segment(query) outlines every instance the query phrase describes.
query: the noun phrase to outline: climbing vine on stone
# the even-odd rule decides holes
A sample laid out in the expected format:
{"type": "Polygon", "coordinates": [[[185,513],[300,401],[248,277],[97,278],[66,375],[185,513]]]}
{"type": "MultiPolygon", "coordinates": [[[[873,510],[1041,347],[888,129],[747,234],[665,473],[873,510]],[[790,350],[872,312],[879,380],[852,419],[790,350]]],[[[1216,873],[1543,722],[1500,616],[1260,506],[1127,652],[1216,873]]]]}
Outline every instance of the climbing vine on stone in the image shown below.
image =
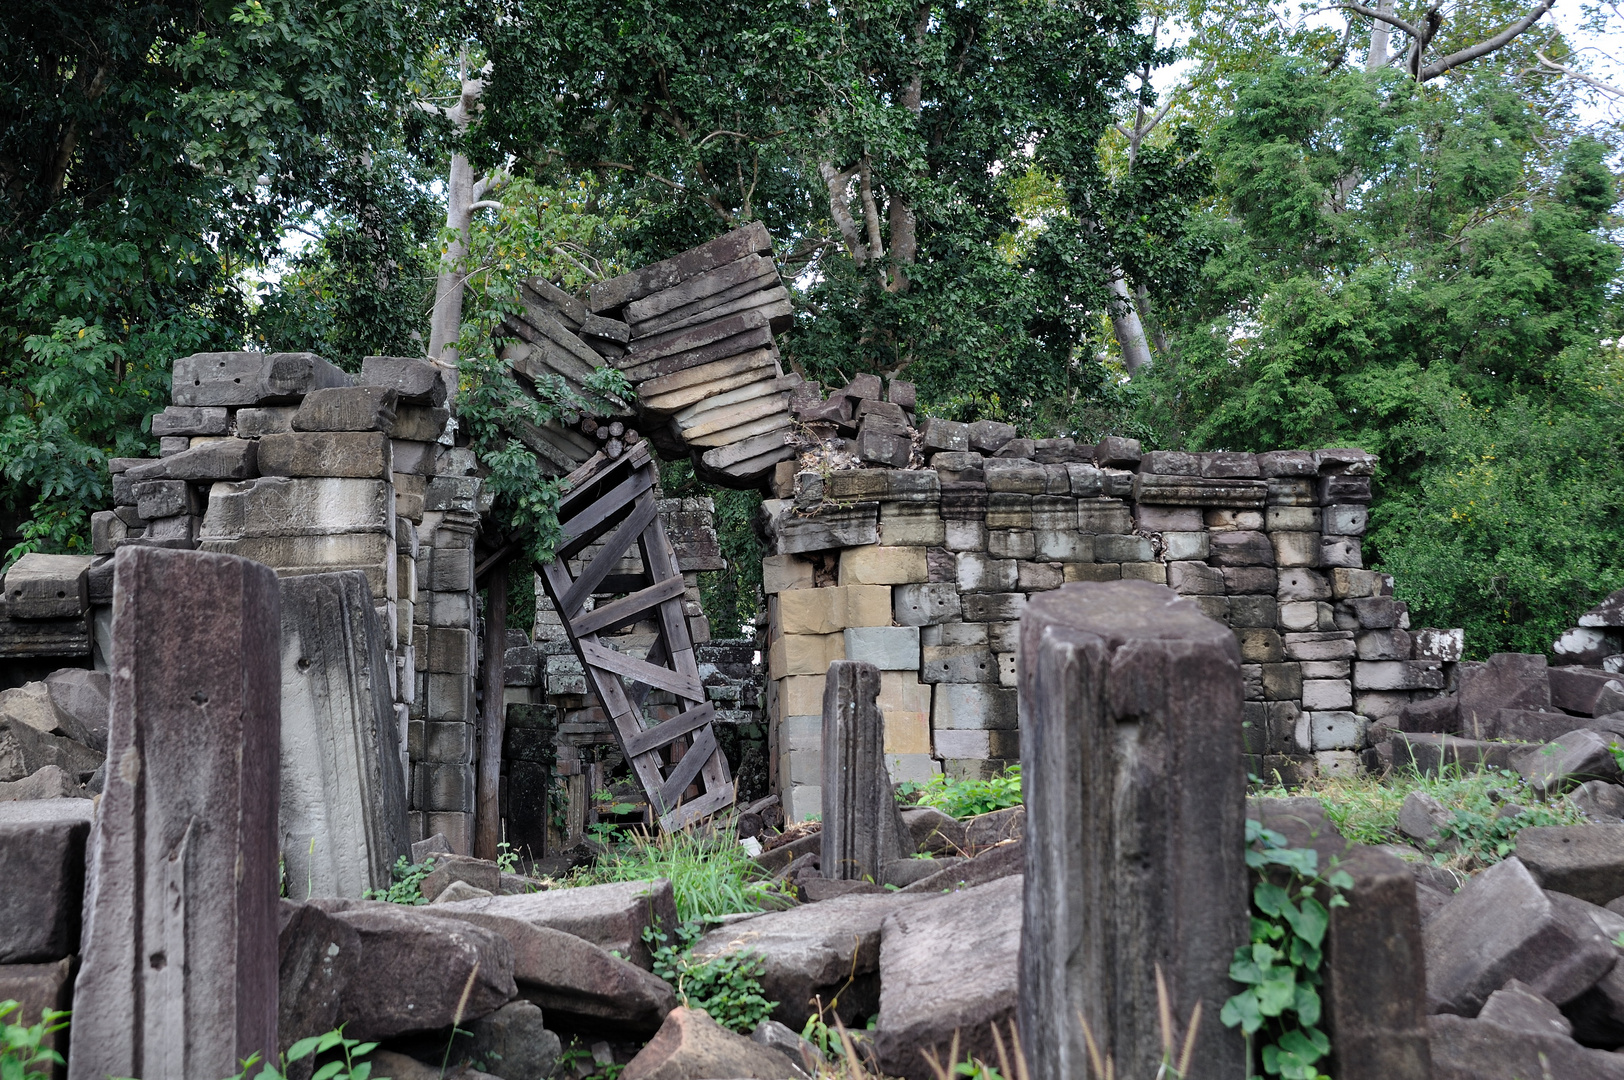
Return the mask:
{"type": "Polygon", "coordinates": [[[1329,1037],[1320,1029],[1323,943],[1329,924],[1329,909],[1348,904],[1340,892],[1352,886],[1351,876],[1339,869],[1320,877],[1316,850],[1290,848],[1285,837],[1249,819],[1247,823],[1247,866],[1256,872],[1279,866],[1290,872],[1287,886],[1263,879],[1253,889],[1250,943],[1236,950],[1229,976],[1246,988],[1226,1001],[1219,1017],[1227,1027],[1240,1027],[1251,1044],[1260,1045],[1258,1056],[1266,1074],[1288,1080],[1328,1080],[1316,1066],[1330,1051],[1329,1037]],[[1328,896],[1326,904],[1317,899],[1322,889],[1328,896]]]}

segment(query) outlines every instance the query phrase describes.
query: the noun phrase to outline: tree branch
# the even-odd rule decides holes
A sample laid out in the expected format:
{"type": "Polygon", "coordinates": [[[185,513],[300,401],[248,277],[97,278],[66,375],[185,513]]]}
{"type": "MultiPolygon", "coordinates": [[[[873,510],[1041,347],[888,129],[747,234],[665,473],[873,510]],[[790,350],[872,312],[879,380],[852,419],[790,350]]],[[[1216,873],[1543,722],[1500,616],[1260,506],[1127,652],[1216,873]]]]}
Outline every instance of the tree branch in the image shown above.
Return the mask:
{"type": "Polygon", "coordinates": [[[1612,96],[1624,99],[1624,87],[1617,86],[1550,59],[1541,51],[1536,50],[1536,56],[1542,65],[1556,73],[1564,74],[1587,84],[1612,96]]]}
{"type": "Polygon", "coordinates": [[[866,255],[857,226],[850,212],[847,188],[856,166],[840,171],[827,161],[819,164],[819,171],[827,189],[830,214],[855,264],[862,265],[866,260],[866,255]]]}
{"type": "Polygon", "coordinates": [[[1416,75],[1418,81],[1425,82],[1442,74],[1453,68],[1502,48],[1528,29],[1553,6],[1555,0],[1542,0],[1526,15],[1508,26],[1495,36],[1477,44],[1453,53],[1422,68],[1416,75]]]}
{"type": "Polygon", "coordinates": [[[1349,2],[1337,5],[1342,8],[1391,25],[1403,31],[1413,39],[1419,39],[1423,36],[1421,30],[1414,25],[1390,13],[1367,7],[1361,4],[1349,2]]]}

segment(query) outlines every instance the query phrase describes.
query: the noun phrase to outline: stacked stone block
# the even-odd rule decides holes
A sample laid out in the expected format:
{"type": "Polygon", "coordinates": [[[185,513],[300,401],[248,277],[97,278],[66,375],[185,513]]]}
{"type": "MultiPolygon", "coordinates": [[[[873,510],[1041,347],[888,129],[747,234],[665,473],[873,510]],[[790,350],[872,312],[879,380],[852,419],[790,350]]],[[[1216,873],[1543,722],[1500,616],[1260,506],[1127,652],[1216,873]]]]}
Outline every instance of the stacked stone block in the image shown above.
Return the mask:
{"type": "Polygon", "coordinates": [[[989,421],[963,425],[931,418],[920,428],[927,468],[800,472],[763,506],[764,525],[776,552],[767,558],[769,703],[779,788],[796,818],[819,812],[822,675],[835,659],[865,660],[882,669],[887,761],[895,782],[931,774],[982,777],[1018,760],[1017,628],[1030,596],[1075,581],[1143,580],[1168,586],[1232,629],[1243,653],[1247,747],[1255,770],[1353,769],[1372,720],[1392,716],[1408,701],[1443,689],[1461,649],[1459,632],[1411,633],[1404,603],[1392,599],[1392,580],[1361,568],[1374,457],[1359,450],[1264,453],[1142,451],[1135,440],[1112,437],[1081,447],[1072,439],[1016,440],[1014,427],[989,421]]]}
{"type": "Polygon", "coordinates": [[[354,569],[364,573],[378,618],[386,629],[385,672],[402,742],[398,750],[409,799],[412,839],[443,832],[458,852],[471,850],[474,801],[474,689],[479,657],[473,586],[474,545],[483,506],[473,451],[455,446],[449,406],[455,371],[420,358],[366,357],[357,379],[311,353],[221,353],[192,355],[175,361],[173,403],[152,421],[163,453],[159,459],[116,459],[111,463],[115,509],[92,516],[95,561],[89,569],[89,598],[98,638],[105,637],[113,551],[126,545],[192,548],[239,555],[270,565],[281,577],[354,569]]]}

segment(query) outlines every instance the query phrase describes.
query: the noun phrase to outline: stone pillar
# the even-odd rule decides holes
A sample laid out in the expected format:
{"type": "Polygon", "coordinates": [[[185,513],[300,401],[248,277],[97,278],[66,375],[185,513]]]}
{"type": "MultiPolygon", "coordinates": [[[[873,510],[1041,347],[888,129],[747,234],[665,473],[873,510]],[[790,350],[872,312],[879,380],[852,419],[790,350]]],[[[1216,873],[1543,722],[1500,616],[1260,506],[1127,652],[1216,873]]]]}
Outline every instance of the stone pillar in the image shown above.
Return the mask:
{"type": "Polygon", "coordinates": [[[1244,857],[1245,783],[1241,721],[1242,688],[1238,650],[1233,633],[1163,587],[1139,580],[1071,584],[1032,599],[1021,623],[1020,727],[1027,824],[1020,1022],[1033,1080],[1065,1080],[1086,1075],[1087,1058],[1079,1011],[1121,1076],[1154,1076],[1162,1053],[1156,982],[1158,968],[1166,980],[1179,1043],[1197,1002],[1202,1014],[1193,1056],[1203,1080],[1237,1080],[1247,1075],[1242,1036],[1217,1020],[1223,1003],[1237,989],[1226,975],[1234,952],[1248,938],[1248,883],[1244,857]]]}
{"type": "Polygon", "coordinates": [[[92,835],[81,970],[75,987],[70,1080],[101,1080],[108,1076],[215,1080],[236,1073],[239,1061],[256,1052],[271,1061],[277,1047],[277,834],[279,721],[279,596],[274,571],[237,556],[126,546],[116,554],[108,776],[92,835]]]}
{"type": "Polygon", "coordinates": [[[868,662],[840,660],[829,665],[823,699],[822,762],[823,766],[821,871],[826,878],[883,882],[886,864],[905,855],[902,837],[908,835],[898,810],[884,758],[882,714],[878,702],[881,678],[879,669],[868,662]]]}
{"type": "Polygon", "coordinates": [[[388,889],[395,859],[410,852],[405,787],[399,763],[399,736],[389,686],[385,640],[392,633],[378,620],[364,572],[352,571],[281,578],[281,781],[280,838],[289,896],[300,901],[314,896],[361,898],[367,889],[388,889]]]}

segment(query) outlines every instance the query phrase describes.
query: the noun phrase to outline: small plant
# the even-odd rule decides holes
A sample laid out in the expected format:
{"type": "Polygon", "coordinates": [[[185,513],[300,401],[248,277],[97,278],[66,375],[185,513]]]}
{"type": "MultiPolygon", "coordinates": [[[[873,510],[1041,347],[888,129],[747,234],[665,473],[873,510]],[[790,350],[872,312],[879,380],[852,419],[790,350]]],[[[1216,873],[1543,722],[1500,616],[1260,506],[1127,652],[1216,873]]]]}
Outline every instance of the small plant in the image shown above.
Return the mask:
{"type": "Polygon", "coordinates": [[[917,805],[935,808],[955,818],[964,818],[1021,805],[1021,768],[1017,763],[996,776],[983,780],[957,779],[938,774],[922,782],[910,781],[897,785],[898,797],[917,805]]]}
{"type": "Polygon", "coordinates": [[[1329,1053],[1329,1039],[1320,1029],[1322,944],[1329,925],[1329,910],[1315,895],[1322,889],[1328,893],[1328,907],[1347,906],[1339,891],[1353,886],[1346,871],[1335,870],[1327,877],[1319,877],[1317,851],[1289,848],[1286,838],[1251,819],[1247,821],[1247,866],[1255,871],[1280,866],[1291,873],[1288,887],[1264,879],[1254,888],[1250,944],[1237,949],[1230,968],[1230,977],[1247,988],[1227,1000],[1219,1017],[1227,1027],[1240,1027],[1250,1043],[1261,1033],[1263,1043],[1259,1057],[1266,1073],[1287,1080],[1326,1080],[1315,1064],[1329,1053]]]}
{"type": "Polygon", "coordinates": [[[392,870],[393,882],[387,890],[365,890],[364,899],[383,901],[406,905],[420,905],[426,903],[421,891],[421,883],[434,869],[434,859],[430,857],[420,864],[411,864],[406,856],[400,856],[392,870]]]}
{"type": "Polygon", "coordinates": [[[42,1046],[46,1037],[67,1028],[69,1013],[55,1010],[42,1010],[42,1022],[32,1025],[15,1024],[8,1019],[21,1010],[20,1002],[13,1000],[0,1001],[0,1080],[49,1080],[53,1067],[64,1064],[63,1058],[56,1051],[42,1046]]]}
{"type": "Polygon", "coordinates": [[[504,838],[498,845],[498,852],[495,860],[500,873],[517,874],[519,870],[519,855],[504,838]]]}
{"type": "Polygon", "coordinates": [[[581,1080],[617,1080],[626,1066],[622,1063],[599,1061],[590,1048],[575,1039],[560,1053],[553,1075],[561,1079],[574,1076],[581,1080]],[[585,1068],[590,1062],[595,1068],[585,1068]]]}
{"type": "MultiPolygon", "coordinates": [[[[257,1072],[252,1071],[259,1062],[259,1055],[253,1055],[242,1062],[242,1070],[229,1080],[275,1080],[285,1080],[288,1064],[337,1049],[342,1058],[329,1061],[315,1069],[310,1080],[371,1080],[372,1063],[359,1060],[377,1048],[377,1042],[363,1042],[345,1037],[341,1027],[321,1035],[297,1040],[281,1058],[280,1068],[266,1064],[257,1072]]],[[[388,1080],[381,1077],[375,1080],[388,1080]]]]}
{"type": "Polygon", "coordinates": [[[759,977],[765,969],[761,957],[751,949],[699,961],[692,957],[690,950],[702,931],[698,923],[684,923],[675,928],[675,941],[653,926],[645,930],[644,937],[653,948],[653,972],[670,983],[685,1006],[703,1010],[720,1025],[742,1034],[750,1034],[778,1005],[764,996],[759,977]]]}

